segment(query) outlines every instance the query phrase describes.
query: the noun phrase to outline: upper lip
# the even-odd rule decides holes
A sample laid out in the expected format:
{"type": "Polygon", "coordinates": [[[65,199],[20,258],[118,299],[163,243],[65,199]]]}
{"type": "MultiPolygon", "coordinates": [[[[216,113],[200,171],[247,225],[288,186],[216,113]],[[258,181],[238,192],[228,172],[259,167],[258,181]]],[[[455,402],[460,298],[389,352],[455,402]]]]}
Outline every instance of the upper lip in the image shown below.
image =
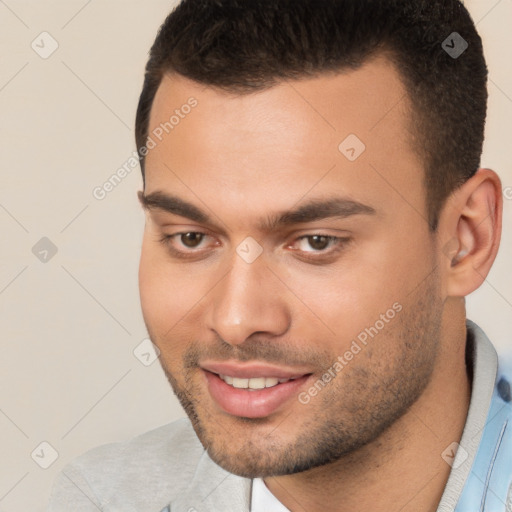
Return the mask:
{"type": "Polygon", "coordinates": [[[266,377],[282,379],[296,379],[312,372],[281,368],[277,366],[260,363],[245,363],[223,362],[207,362],[199,365],[204,370],[220,375],[238,378],[251,378],[266,377]]]}

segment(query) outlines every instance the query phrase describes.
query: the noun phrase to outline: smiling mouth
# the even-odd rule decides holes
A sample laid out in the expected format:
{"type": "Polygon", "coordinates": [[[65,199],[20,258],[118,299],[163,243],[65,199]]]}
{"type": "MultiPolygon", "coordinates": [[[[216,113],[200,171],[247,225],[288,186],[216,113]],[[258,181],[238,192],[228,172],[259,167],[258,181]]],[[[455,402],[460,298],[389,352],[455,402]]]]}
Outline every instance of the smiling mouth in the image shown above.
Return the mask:
{"type": "Polygon", "coordinates": [[[206,386],[212,399],[222,411],[236,417],[255,418],[262,418],[267,417],[276,412],[288,402],[290,403],[313,374],[307,373],[292,372],[282,369],[268,367],[264,368],[255,365],[251,368],[229,368],[225,365],[219,365],[214,369],[211,364],[209,369],[202,368],[206,386]]]}

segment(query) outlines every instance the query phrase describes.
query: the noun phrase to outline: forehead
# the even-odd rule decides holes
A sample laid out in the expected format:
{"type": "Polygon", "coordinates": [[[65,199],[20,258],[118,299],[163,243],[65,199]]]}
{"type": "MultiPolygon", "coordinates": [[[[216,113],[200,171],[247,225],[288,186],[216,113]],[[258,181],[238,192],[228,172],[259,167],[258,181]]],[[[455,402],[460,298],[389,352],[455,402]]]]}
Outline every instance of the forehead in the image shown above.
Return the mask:
{"type": "Polygon", "coordinates": [[[148,133],[155,145],[146,158],[146,191],[171,190],[192,199],[214,200],[222,189],[223,202],[244,206],[249,212],[253,198],[260,207],[271,207],[280,201],[283,208],[294,204],[306,195],[321,196],[336,190],[347,196],[379,204],[396,199],[392,189],[407,188],[411,201],[423,202],[422,188],[423,168],[409,141],[410,104],[408,95],[396,70],[385,57],[377,57],[358,69],[304,80],[288,81],[255,93],[237,95],[197,83],[180,76],[165,76],[156,94],[151,113],[148,133]]]}

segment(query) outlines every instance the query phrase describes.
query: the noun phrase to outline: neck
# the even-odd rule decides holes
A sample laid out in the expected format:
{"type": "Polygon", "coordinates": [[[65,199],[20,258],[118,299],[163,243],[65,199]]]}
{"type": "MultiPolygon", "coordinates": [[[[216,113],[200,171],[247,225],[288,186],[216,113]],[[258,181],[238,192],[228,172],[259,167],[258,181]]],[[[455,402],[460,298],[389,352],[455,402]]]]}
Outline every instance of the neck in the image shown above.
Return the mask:
{"type": "Polygon", "coordinates": [[[332,464],[297,474],[264,479],[266,484],[275,497],[292,512],[367,512],[435,512],[446,484],[451,467],[441,456],[450,444],[459,441],[462,435],[469,406],[471,390],[465,363],[466,330],[465,313],[456,321],[444,322],[441,345],[437,364],[429,384],[415,404],[376,440],[332,464]]]}

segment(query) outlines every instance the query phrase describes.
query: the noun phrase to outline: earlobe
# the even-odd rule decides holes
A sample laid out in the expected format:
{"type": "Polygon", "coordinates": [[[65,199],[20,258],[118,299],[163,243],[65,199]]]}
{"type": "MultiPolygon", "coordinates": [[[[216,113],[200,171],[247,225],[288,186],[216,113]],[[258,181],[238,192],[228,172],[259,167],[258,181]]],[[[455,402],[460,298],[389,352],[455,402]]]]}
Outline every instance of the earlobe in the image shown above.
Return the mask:
{"type": "Polygon", "coordinates": [[[478,288],[486,278],[495,259],[501,238],[502,206],[501,182],[498,176],[494,171],[487,169],[479,169],[476,174],[465,183],[448,199],[446,207],[443,212],[444,239],[442,260],[444,269],[447,296],[464,297],[478,288]]]}

